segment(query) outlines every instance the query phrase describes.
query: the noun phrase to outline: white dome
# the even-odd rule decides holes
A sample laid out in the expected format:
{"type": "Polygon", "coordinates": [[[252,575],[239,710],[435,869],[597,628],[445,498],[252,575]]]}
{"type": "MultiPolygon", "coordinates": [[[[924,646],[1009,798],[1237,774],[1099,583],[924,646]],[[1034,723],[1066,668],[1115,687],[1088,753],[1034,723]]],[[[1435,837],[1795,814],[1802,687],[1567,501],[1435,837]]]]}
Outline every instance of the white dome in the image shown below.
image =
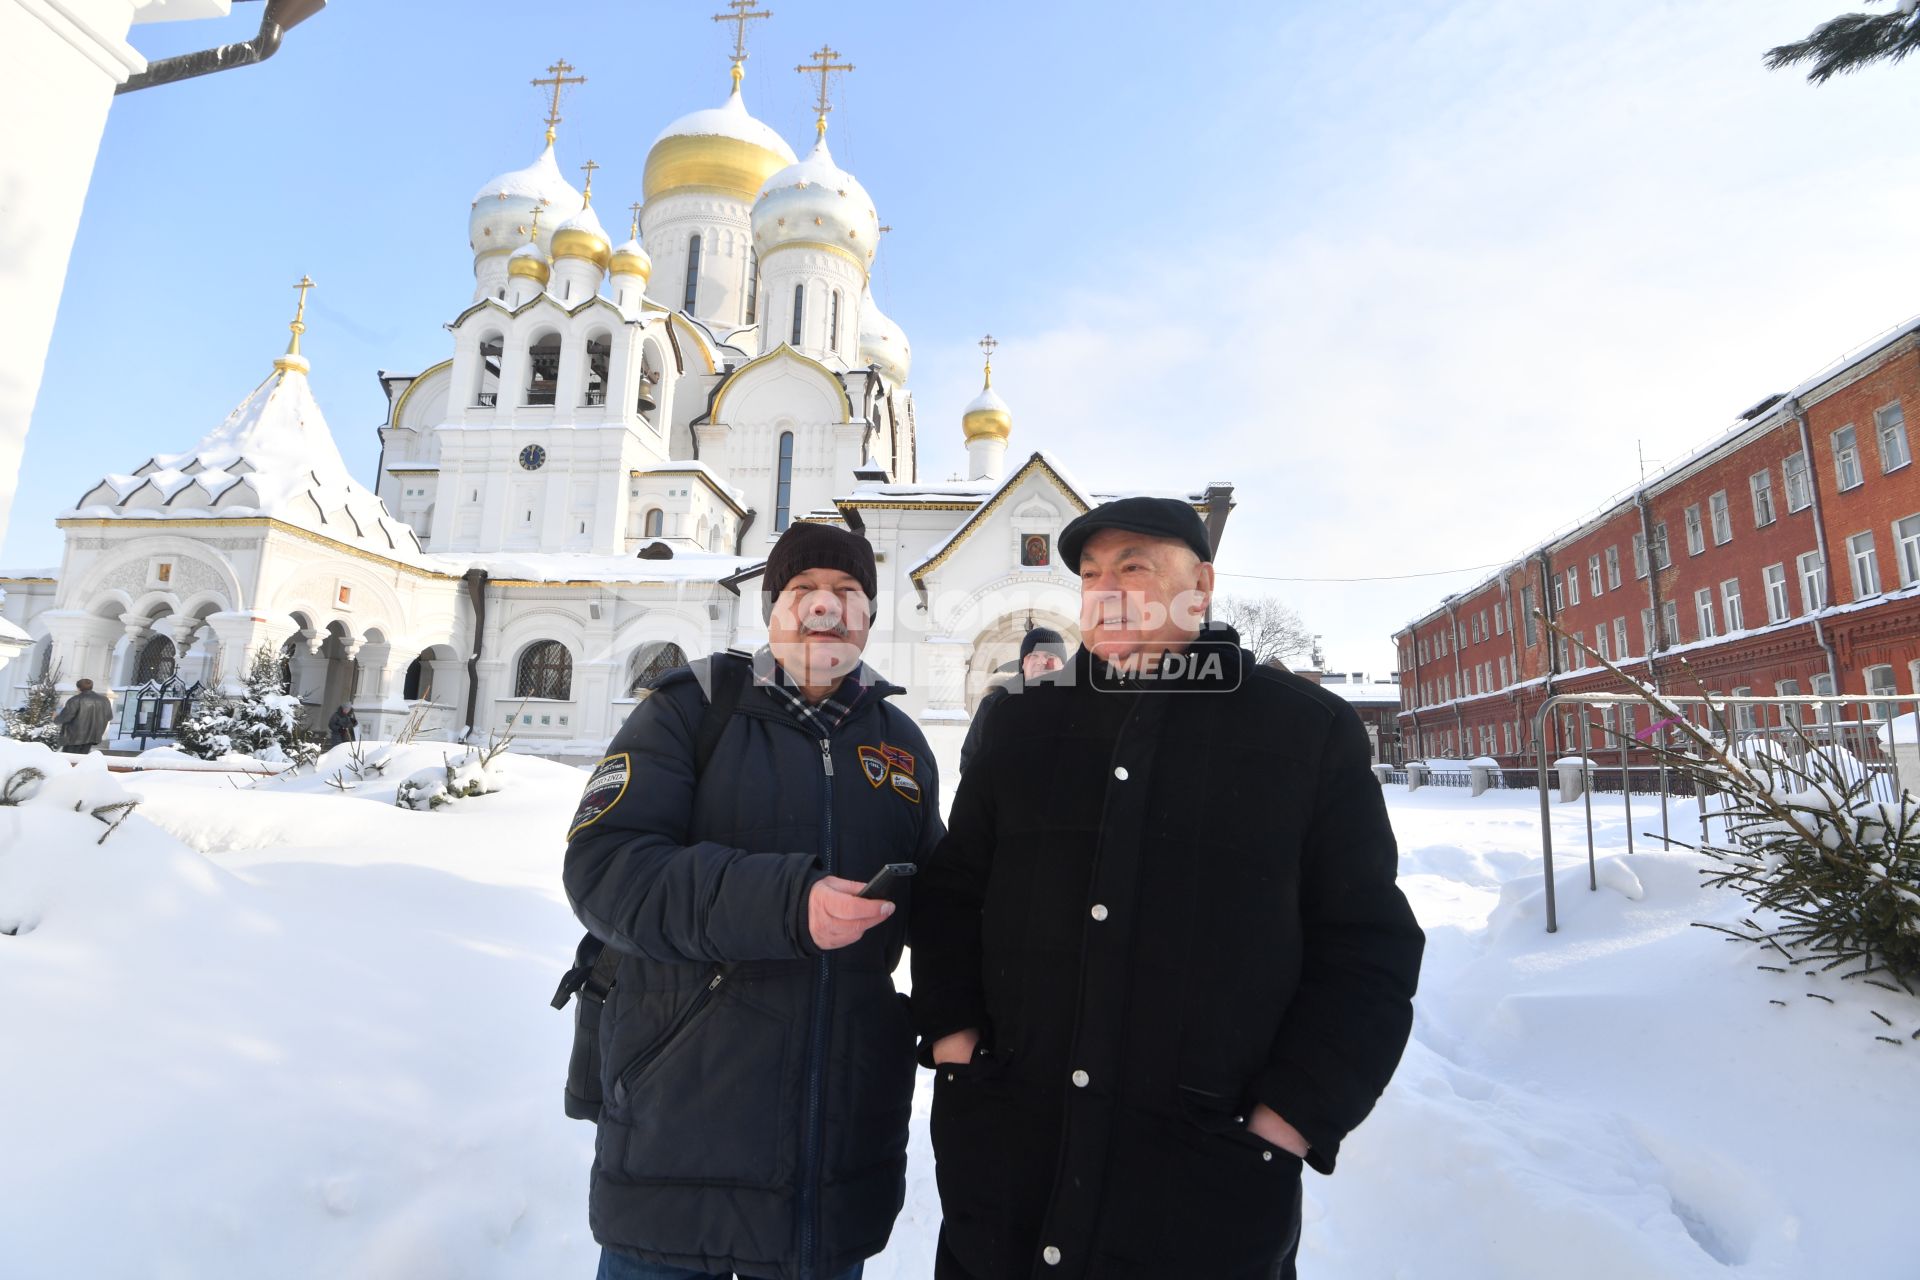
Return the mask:
{"type": "Polygon", "coordinates": [[[834,163],[823,136],[807,158],[776,173],[764,183],[752,209],[752,229],[755,248],[763,262],[774,249],[791,244],[822,245],[850,254],[864,271],[870,267],[878,244],[878,218],[871,198],[858,181],[834,163]]]}
{"type": "Polygon", "coordinates": [[[536,161],[527,167],[494,177],[475,194],[470,215],[470,244],[475,255],[491,251],[509,251],[526,241],[533,210],[540,207],[540,242],[544,250],[550,245],[552,235],[562,222],[583,210],[583,196],[561,174],[550,142],[536,161]]]}
{"type": "Polygon", "coordinates": [[[905,385],[908,379],[911,361],[910,346],[903,329],[878,308],[869,290],[862,298],[861,331],[859,338],[859,362],[877,367],[883,377],[896,385],[905,385]]]}

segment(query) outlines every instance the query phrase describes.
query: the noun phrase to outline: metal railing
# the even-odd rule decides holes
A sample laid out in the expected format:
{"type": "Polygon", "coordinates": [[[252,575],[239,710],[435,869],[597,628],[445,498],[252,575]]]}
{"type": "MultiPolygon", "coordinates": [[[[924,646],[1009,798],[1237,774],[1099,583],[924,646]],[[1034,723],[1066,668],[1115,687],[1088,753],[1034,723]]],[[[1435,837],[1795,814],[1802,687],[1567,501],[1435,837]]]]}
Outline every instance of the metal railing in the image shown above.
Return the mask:
{"type": "Polygon", "coordinates": [[[1554,693],[1534,713],[1535,766],[1530,783],[1539,789],[1547,932],[1557,932],[1547,716],[1577,707],[1577,747],[1562,744],[1561,757],[1578,756],[1591,892],[1598,889],[1592,805],[1595,792],[1620,796],[1625,809],[1626,853],[1634,853],[1633,796],[1658,797],[1661,843],[1671,838],[1670,799],[1694,798],[1701,843],[1708,841],[1713,820],[1724,816],[1710,807],[1716,792],[1702,790],[1693,775],[1669,767],[1659,748],[1678,744],[1677,724],[1682,718],[1736,759],[1775,756],[1796,770],[1831,769],[1858,785],[1866,797],[1893,803],[1906,791],[1920,790],[1920,752],[1911,746],[1904,777],[1899,743],[1884,730],[1897,717],[1906,716],[1909,729],[1920,710],[1920,695],[1659,695],[1673,710],[1664,716],[1635,694],[1554,693]],[[1825,758],[1809,765],[1816,752],[1825,758]],[[1593,720],[1597,710],[1606,723],[1593,720]]]}

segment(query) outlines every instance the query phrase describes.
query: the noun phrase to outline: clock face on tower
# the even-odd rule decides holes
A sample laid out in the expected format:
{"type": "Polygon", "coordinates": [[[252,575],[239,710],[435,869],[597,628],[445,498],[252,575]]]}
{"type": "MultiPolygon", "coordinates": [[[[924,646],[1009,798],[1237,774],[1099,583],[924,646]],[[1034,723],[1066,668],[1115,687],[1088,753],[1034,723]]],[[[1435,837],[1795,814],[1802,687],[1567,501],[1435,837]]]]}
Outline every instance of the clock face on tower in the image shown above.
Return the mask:
{"type": "Polygon", "coordinates": [[[537,470],[543,466],[547,458],[545,448],[537,444],[530,444],[521,450],[518,457],[519,465],[529,471],[537,470]]]}

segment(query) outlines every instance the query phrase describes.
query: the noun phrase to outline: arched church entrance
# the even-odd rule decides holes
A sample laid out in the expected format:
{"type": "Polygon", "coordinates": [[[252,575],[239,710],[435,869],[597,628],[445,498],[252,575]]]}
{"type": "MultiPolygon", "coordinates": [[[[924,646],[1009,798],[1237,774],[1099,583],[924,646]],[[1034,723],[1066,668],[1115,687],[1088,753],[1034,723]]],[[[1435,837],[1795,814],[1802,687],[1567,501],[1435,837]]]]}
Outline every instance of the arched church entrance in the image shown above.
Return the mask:
{"type": "Polygon", "coordinates": [[[1079,644],[1077,621],[1048,610],[1033,609],[1002,616],[977,632],[968,661],[965,685],[965,707],[971,715],[991,684],[1009,677],[1017,669],[1020,643],[1029,630],[1037,626],[1053,629],[1064,636],[1069,654],[1079,644]]]}

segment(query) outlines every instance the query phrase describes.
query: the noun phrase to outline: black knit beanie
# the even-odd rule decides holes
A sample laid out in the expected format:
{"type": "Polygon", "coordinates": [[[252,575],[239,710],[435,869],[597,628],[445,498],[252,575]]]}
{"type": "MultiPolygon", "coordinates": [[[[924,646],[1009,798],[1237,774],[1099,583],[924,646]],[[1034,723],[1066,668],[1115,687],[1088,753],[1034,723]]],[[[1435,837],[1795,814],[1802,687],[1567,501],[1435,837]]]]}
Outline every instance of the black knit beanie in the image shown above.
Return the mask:
{"type": "Polygon", "coordinates": [[[1023,660],[1035,650],[1043,650],[1053,653],[1064,662],[1067,656],[1065,640],[1059,632],[1050,628],[1036,626],[1028,631],[1023,638],[1019,650],[1019,656],[1023,660]]]}
{"type": "Polygon", "coordinates": [[[877,571],[872,547],[863,536],[829,524],[802,521],[791,524],[777,541],[768,556],[762,580],[763,614],[770,619],[774,601],[792,578],[809,569],[831,569],[843,572],[857,580],[871,603],[877,595],[877,571]]]}

